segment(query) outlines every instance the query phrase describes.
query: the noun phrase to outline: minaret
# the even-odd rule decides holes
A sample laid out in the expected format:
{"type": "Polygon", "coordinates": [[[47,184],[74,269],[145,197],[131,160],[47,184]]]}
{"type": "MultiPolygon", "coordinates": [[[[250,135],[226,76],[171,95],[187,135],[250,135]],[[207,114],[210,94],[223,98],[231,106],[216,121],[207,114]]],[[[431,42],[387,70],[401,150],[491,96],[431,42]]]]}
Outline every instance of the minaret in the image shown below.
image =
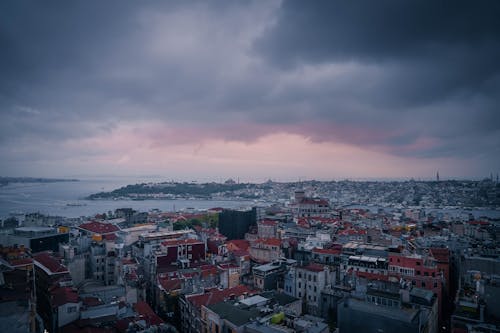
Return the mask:
{"type": "Polygon", "coordinates": [[[437,171],[436,176],[436,181],[439,182],[440,181],[439,172],[440,171],[437,171]]]}

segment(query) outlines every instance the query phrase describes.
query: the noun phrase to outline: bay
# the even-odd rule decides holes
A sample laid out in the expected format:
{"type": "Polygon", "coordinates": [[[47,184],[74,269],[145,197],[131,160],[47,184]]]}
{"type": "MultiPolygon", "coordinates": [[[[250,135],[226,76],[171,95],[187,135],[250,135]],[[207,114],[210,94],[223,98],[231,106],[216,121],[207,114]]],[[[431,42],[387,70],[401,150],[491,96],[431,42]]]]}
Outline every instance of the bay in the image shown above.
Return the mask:
{"type": "Polygon", "coordinates": [[[158,209],[162,211],[175,211],[189,208],[200,209],[207,209],[215,207],[230,208],[250,207],[253,201],[225,200],[187,200],[183,199],[171,200],[88,200],[84,198],[91,194],[106,191],[110,191],[131,184],[166,181],[162,179],[142,178],[127,178],[115,177],[113,178],[90,178],[72,182],[34,183],[13,183],[0,187],[0,219],[13,215],[39,212],[43,214],[70,217],[92,216],[98,213],[105,213],[120,208],[132,208],[138,211],[148,211],[154,209],[158,209]]]}

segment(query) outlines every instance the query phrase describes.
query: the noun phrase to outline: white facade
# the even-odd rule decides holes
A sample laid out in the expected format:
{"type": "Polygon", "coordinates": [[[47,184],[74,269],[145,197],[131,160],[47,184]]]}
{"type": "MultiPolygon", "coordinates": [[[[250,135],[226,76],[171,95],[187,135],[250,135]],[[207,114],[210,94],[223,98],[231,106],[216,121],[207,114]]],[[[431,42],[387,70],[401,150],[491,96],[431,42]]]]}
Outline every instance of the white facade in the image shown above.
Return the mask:
{"type": "Polygon", "coordinates": [[[81,303],[67,303],[58,307],[58,327],[61,327],[66,325],[74,321],[79,319],[80,313],[81,303]]]}

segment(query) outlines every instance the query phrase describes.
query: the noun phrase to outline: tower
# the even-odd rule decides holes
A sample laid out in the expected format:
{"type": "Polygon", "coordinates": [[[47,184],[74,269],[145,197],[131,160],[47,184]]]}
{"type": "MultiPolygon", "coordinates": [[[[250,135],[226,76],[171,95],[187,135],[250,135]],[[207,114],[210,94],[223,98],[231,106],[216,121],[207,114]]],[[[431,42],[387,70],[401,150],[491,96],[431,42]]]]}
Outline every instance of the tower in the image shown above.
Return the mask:
{"type": "Polygon", "coordinates": [[[439,182],[440,181],[439,172],[440,171],[437,171],[436,176],[436,181],[439,182]]]}

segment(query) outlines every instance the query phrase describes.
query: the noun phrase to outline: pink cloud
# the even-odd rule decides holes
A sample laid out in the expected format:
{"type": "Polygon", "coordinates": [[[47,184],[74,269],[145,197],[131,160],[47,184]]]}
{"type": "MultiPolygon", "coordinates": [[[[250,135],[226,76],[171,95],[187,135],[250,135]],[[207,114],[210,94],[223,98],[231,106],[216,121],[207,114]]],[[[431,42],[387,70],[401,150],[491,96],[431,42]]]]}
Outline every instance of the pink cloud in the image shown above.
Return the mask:
{"type": "MultiPolygon", "coordinates": [[[[420,177],[434,174],[437,168],[444,169],[443,165],[451,164],[449,160],[441,159],[428,160],[408,157],[399,157],[382,150],[375,150],[368,146],[357,145],[329,140],[315,140],[301,133],[293,133],[293,129],[280,127],[266,126],[260,133],[257,126],[240,127],[244,131],[238,132],[236,126],[229,129],[231,135],[239,138],[234,140],[227,139],[227,135],[220,135],[219,131],[227,128],[171,128],[158,124],[143,123],[118,127],[105,135],[67,143],[66,148],[81,151],[88,151],[90,157],[80,159],[81,163],[90,163],[97,168],[111,170],[118,173],[129,173],[139,169],[142,173],[162,174],[190,178],[197,175],[213,179],[239,176],[254,181],[262,181],[268,178],[283,180],[294,180],[300,178],[333,179],[349,177],[362,177],[369,175],[376,177],[420,177]],[[242,140],[247,136],[250,140],[242,140]]],[[[415,144],[415,150],[433,143],[429,141],[423,140],[415,144]]],[[[358,133],[361,137],[373,135],[383,139],[383,133],[358,133]]],[[[352,133],[350,129],[338,130],[337,135],[341,135],[347,132],[352,133]]],[[[318,133],[325,129],[320,127],[318,133]]]]}

